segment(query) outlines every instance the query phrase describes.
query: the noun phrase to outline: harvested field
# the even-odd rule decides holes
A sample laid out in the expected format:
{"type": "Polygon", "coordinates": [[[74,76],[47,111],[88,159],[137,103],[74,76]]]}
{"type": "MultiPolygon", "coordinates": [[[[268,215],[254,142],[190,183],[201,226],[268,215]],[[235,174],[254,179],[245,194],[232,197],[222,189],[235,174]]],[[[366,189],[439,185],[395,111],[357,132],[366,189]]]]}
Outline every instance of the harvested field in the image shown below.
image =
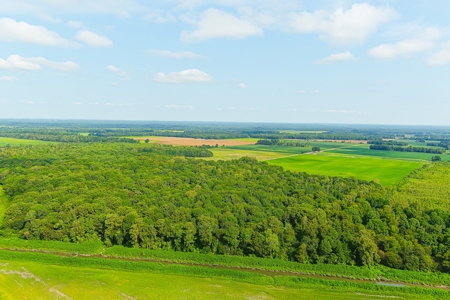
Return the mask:
{"type": "Polygon", "coordinates": [[[144,141],[148,138],[152,143],[165,144],[175,145],[182,146],[197,146],[206,145],[215,146],[216,144],[220,146],[228,146],[251,145],[256,143],[247,139],[214,139],[199,139],[189,138],[171,137],[153,136],[151,137],[136,137],[133,139],[144,141]]]}

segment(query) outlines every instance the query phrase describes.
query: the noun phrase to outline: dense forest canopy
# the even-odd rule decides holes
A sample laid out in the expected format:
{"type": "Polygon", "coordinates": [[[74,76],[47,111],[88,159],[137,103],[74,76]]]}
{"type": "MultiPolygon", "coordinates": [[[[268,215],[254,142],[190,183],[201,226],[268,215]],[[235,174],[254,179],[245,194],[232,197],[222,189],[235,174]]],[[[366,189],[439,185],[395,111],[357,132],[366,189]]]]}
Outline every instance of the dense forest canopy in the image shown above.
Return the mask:
{"type": "MultiPolygon", "coordinates": [[[[353,264],[371,266],[379,263],[396,268],[414,270],[450,270],[450,218],[448,208],[441,205],[425,206],[416,201],[408,202],[407,190],[385,188],[373,182],[365,182],[350,178],[319,176],[291,172],[249,158],[227,161],[207,161],[193,157],[209,156],[208,149],[200,147],[176,147],[145,144],[111,143],[66,143],[38,146],[0,148],[0,183],[10,203],[5,213],[2,229],[2,235],[17,235],[26,239],[57,240],[71,242],[101,240],[107,245],[119,245],[157,249],[279,258],[307,263],[353,264]]],[[[434,167],[450,168],[449,164],[439,163],[418,172],[424,177],[431,176],[434,167]]]]}

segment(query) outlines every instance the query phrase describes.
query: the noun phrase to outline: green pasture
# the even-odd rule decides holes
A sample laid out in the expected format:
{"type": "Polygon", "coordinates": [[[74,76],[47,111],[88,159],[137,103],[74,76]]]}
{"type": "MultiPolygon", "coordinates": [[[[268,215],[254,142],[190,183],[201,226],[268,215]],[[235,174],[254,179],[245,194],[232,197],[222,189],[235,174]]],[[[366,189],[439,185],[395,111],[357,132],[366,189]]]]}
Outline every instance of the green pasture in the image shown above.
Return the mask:
{"type": "Polygon", "coordinates": [[[291,155],[297,155],[295,154],[287,154],[283,152],[266,151],[254,150],[250,150],[230,149],[230,147],[220,147],[216,148],[207,149],[213,152],[214,157],[201,158],[207,160],[225,160],[238,159],[245,156],[255,158],[261,161],[270,160],[285,157],[291,155]]]}
{"type": "Polygon", "coordinates": [[[370,181],[374,180],[378,181],[383,185],[392,185],[399,182],[412,171],[422,166],[423,162],[404,161],[400,160],[386,159],[367,157],[351,157],[340,155],[335,155],[322,153],[317,155],[311,154],[301,155],[271,160],[268,163],[280,166],[287,170],[302,172],[313,174],[332,176],[353,177],[364,180],[370,181]]]}
{"type": "MultiPolygon", "coordinates": [[[[356,155],[366,156],[395,159],[406,160],[431,161],[431,158],[437,154],[410,152],[387,151],[377,150],[370,150],[368,145],[355,145],[353,146],[348,146],[344,148],[341,148],[329,150],[326,152],[333,153],[338,153],[349,156],[358,156],[356,155]]],[[[450,155],[442,154],[441,157],[443,161],[450,161],[450,155]]]]}
{"type": "Polygon", "coordinates": [[[32,145],[48,143],[50,142],[44,141],[34,140],[20,139],[12,138],[0,137],[0,147],[4,147],[7,145],[15,146],[18,145],[32,145]]]}

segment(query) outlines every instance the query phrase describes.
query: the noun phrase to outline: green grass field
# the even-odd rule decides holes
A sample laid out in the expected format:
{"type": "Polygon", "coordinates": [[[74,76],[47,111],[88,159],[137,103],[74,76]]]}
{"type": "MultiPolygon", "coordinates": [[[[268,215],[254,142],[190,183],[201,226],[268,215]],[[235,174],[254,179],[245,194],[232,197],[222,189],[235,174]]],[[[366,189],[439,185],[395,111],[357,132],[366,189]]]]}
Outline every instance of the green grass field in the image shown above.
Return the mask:
{"type": "Polygon", "coordinates": [[[20,145],[33,145],[40,144],[51,143],[49,142],[36,140],[32,140],[20,139],[10,138],[0,137],[0,147],[3,147],[9,144],[9,145],[13,146],[20,145]]]}
{"type": "Polygon", "coordinates": [[[332,176],[353,177],[369,181],[377,180],[384,185],[392,185],[399,182],[413,170],[422,166],[423,162],[417,162],[366,157],[356,157],[338,156],[322,153],[317,155],[312,154],[287,157],[269,161],[269,163],[280,166],[287,170],[302,172],[313,174],[332,176]]]}
{"type": "Polygon", "coordinates": [[[373,283],[366,283],[355,281],[346,281],[280,276],[271,277],[262,274],[214,268],[195,267],[169,264],[165,265],[148,262],[135,262],[96,258],[64,257],[39,253],[16,253],[3,250],[0,254],[0,299],[326,299],[373,299],[398,297],[410,299],[435,299],[430,295],[439,295],[441,300],[445,292],[428,290],[420,288],[398,288],[377,286],[373,283]]]}

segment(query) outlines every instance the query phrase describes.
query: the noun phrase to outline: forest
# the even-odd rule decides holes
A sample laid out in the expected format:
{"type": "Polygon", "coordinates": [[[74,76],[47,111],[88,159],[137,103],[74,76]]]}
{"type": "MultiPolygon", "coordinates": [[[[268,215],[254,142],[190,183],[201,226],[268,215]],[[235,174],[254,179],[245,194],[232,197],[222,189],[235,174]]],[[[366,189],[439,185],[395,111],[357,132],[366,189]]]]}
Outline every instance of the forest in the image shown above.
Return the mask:
{"type": "MultiPolygon", "coordinates": [[[[207,161],[198,158],[213,155],[206,147],[178,147],[147,144],[109,142],[105,143],[65,143],[20,147],[0,148],[0,183],[10,204],[4,214],[1,235],[33,240],[49,240],[69,242],[100,241],[107,246],[120,245],[136,248],[157,249],[214,254],[275,258],[309,264],[320,263],[365,266],[385,265],[392,268],[421,271],[450,271],[450,216],[447,206],[440,204],[428,206],[415,202],[409,203],[408,189],[383,187],[375,182],[368,182],[350,178],[320,176],[288,171],[247,157],[226,161],[207,161]]],[[[448,170],[449,163],[437,163],[420,171],[423,177],[432,176],[434,166],[448,170]]]]}

